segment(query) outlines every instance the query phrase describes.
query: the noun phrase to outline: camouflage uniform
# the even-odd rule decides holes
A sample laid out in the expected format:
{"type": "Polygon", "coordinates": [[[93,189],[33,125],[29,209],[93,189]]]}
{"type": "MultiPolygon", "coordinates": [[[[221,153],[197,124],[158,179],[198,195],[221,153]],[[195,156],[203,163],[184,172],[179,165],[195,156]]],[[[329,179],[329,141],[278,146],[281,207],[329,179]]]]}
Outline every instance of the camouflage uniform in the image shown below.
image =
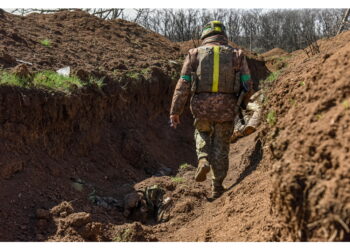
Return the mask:
{"type": "MultiPolygon", "coordinates": [[[[234,94],[218,93],[196,93],[191,97],[190,108],[195,120],[194,124],[195,128],[195,132],[196,148],[198,160],[204,157],[207,158],[211,165],[213,187],[218,186],[222,186],[222,182],[226,176],[228,168],[228,158],[230,138],[233,131],[233,124],[236,114],[235,110],[237,98],[234,94]]],[[[170,115],[181,115],[185,106],[187,100],[191,92],[191,85],[190,81],[180,78],[177,83],[174,93],[171,106],[170,115]]],[[[182,68],[181,75],[191,75],[191,72],[195,72],[198,66],[198,48],[190,49],[186,57],[182,68]]],[[[244,74],[251,75],[245,58],[241,50],[235,49],[233,53],[233,66],[232,70],[244,74]]],[[[202,45],[208,45],[212,46],[223,45],[227,45],[228,43],[226,36],[220,35],[214,35],[203,40],[202,45]]],[[[249,88],[252,88],[250,81],[249,88]]]]}
{"type": "Polygon", "coordinates": [[[264,98],[262,93],[260,89],[258,92],[251,96],[246,108],[247,109],[243,111],[243,115],[244,123],[242,123],[241,119],[237,116],[235,120],[234,131],[233,135],[231,138],[231,142],[235,142],[238,138],[246,136],[250,134],[256,130],[260,123],[261,119],[261,111],[263,99],[264,98]]]}

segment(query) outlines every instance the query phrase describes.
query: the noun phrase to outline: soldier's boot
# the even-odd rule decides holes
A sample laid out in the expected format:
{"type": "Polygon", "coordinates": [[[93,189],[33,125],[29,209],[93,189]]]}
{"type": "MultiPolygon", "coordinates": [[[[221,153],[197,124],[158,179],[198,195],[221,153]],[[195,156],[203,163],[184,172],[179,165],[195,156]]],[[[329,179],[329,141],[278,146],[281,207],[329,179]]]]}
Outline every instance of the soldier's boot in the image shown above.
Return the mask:
{"type": "Polygon", "coordinates": [[[243,132],[244,136],[247,136],[251,134],[256,131],[256,128],[252,126],[249,125],[245,127],[243,132]]]}
{"type": "Polygon", "coordinates": [[[214,200],[218,198],[225,192],[225,188],[221,185],[216,185],[212,187],[212,194],[210,198],[212,200],[214,200]]]}
{"type": "Polygon", "coordinates": [[[210,170],[210,165],[207,159],[205,158],[201,158],[198,163],[198,166],[195,175],[195,181],[198,182],[202,182],[206,180],[206,176],[207,174],[210,170]]]}

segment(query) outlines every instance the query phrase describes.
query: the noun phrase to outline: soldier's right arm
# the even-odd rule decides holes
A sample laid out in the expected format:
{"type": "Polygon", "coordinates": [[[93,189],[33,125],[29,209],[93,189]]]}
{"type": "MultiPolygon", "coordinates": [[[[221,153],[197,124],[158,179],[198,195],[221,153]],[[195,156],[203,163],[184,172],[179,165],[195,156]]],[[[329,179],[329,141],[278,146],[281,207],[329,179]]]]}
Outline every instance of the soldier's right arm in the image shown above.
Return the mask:
{"type": "Polygon", "coordinates": [[[181,72],[181,76],[176,85],[176,87],[173,95],[171,107],[170,111],[170,115],[181,115],[183,112],[187,99],[190,94],[191,90],[191,72],[195,71],[194,70],[193,67],[193,63],[194,49],[190,50],[185,59],[181,72]]]}

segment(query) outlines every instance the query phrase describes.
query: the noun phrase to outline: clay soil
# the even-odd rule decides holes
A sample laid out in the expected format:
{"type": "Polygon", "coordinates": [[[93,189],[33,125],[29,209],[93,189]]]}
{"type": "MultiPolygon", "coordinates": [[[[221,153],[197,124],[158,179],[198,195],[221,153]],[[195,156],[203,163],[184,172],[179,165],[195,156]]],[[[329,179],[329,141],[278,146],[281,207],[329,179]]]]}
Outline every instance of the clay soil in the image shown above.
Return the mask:
{"type": "MultiPolygon", "coordinates": [[[[301,241],[349,240],[349,142],[350,98],[348,62],[350,33],[346,32],[334,38],[320,41],[321,53],[308,58],[303,51],[293,52],[285,61],[278,79],[273,83],[262,85],[267,98],[264,103],[265,115],[274,109],[277,120],[275,124],[264,122],[258,131],[231,144],[229,173],[224,183],[228,190],[216,201],[209,201],[210,179],[200,184],[193,180],[196,162],[194,148],[192,118],[187,108],[181,119],[181,126],[176,130],[169,128],[168,117],[171,97],[178,77],[182,61],[190,42],[176,44],[157,34],[125,20],[105,21],[80,11],[58,13],[46,15],[32,14],[25,17],[14,16],[0,10],[0,66],[7,71],[24,63],[30,71],[54,70],[71,65],[72,73],[85,80],[90,76],[103,78],[105,83],[100,89],[95,86],[84,87],[67,94],[59,91],[0,85],[0,197],[3,202],[0,207],[0,241],[301,241]],[[131,217],[125,217],[121,206],[104,206],[89,199],[92,195],[122,201],[125,195],[156,184],[165,190],[164,197],[170,201],[165,215],[167,220],[157,223],[154,218],[141,219],[134,210],[131,217]],[[45,46],[40,42],[45,39],[51,40],[51,46],[45,46]]],[[[256,89],[269,73],[266,63],[259,55],[247,54],[256,89]]]]}

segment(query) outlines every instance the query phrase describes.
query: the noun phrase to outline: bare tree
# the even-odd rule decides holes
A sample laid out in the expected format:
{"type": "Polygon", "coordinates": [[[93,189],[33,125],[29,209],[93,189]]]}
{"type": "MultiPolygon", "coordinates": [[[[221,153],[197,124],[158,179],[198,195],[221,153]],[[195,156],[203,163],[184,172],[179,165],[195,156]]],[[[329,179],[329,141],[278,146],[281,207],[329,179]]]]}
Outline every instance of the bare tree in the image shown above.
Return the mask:
{"type": "Polygon", "coordinates": [[[98,18],[107,19],[115,19],[121,16],[124,10],[125,9],[112,8],[114,9],[103,9],[99,8],[101,9],[84,9],[91,14],[100,17],[98,18]]]}
{"type": "Polygon", "coordinates": [[[345,25],[349,24],[348,19],[348,18],[350,14],[350,9],[347,9],[344,14],[344,16],[342,20],[338,31],[337,34],[340,34],[344,28],[345,25]]]}

